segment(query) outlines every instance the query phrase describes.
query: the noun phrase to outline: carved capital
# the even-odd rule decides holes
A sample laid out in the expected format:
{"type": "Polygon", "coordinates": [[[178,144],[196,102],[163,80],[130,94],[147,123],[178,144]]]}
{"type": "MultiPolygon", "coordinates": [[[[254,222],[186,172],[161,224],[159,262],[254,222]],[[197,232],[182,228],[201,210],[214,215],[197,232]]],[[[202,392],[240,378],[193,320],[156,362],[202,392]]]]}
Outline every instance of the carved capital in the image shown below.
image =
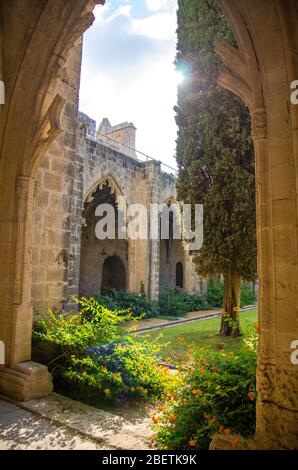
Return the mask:
{"type": "Polygon", "coordinates": [[[16,189],[17,196],[21,199],[25,199],[28,195],[30,182],[30,178],[27,176],[19,176],[17,180],[16,189]]]}
{"type": "Polygon", "coordinates": [[[264,107],[260,107],[252,111],[251,116],[252,129],[251,127],[252,136],[255,141],[265,139],[267,138],[267,115],[266,111],[264,107]]]}

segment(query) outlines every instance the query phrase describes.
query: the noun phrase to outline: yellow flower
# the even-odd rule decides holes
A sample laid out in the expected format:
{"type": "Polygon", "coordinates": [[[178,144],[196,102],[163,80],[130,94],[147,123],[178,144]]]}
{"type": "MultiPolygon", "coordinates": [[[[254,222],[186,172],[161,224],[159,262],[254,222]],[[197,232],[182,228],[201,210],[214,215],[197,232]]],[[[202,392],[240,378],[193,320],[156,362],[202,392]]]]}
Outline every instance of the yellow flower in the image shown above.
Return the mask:
{"type": "Polygon", "coordinates": [[[103,391],[106,396],[110,395],[110,389],[108,388],[106,389],[103,390],[103,391]]]}
{"type": "Polygon", "coordinates": [[[84,371],[82,375],[85,376],[87,376],[88,375],[86,371],[84,371]]]}
{"type": "Polygon", "coordinates": [[[203,393],[201,389],[193,389],[192,392],[193,395],[199,395],[203,393]]]}
{"type": "Polygon", "coordinates": [[[131,392],[135,392],[136,391],[135,387],[131,387],[131,392]]]}

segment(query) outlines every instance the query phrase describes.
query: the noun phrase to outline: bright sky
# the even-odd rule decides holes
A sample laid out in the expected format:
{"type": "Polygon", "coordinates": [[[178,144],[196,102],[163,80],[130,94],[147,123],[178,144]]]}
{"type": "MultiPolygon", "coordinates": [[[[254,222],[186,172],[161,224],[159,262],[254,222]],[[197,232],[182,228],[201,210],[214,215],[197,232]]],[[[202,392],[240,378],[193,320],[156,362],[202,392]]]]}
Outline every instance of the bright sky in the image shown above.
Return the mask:
{"type": "Polygon", "coordinates": [[[96,18],[92,27],[85,33],[80,95],[80,110],[96,120],[98,125],[103,117],[107,117],[113,126],[125,121],[133,122],[137,129],[136,148],[163,162],[176,167],[175,152],[176,127],[173,108],[177,100],[177,87],[179,76],[175,69],[174,62],[176,50],[176,18],[177,0],[106,0],[106,6],[97,5],[94,11],[96,18]]]}

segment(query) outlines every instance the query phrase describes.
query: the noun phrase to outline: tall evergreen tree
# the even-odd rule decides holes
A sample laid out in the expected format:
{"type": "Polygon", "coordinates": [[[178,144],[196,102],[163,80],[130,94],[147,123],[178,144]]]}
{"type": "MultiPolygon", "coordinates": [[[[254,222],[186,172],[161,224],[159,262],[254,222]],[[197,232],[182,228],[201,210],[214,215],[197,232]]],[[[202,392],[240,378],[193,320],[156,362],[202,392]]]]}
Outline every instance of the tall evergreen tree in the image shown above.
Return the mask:
{"type": "Polygon", "coordinates": [[[217,43],[224,42],[235,45],[232,32],[215,0],[178,0],[178,39],[176,64],[178,68],[189,72],[184,85],[180,86],[178,93],[178,104],[176,108],[176,120],[178,127],[177,152],[176,156],[179,170],[177,185],[178,198],[187,203],[199,203],[204,205],[204,239],[202,248],[196,254],[195,261],[198,274],[205,276],[223,275],[225,287],[224,292],[223,318],[221,328],[222,335],[239,335],[239,325],[240,283],[241,279],[254,280],[256,272],[256,236],[254,158],[250,127],[250,116],[248,110],[237,97],[217,85],[217,78],[223,66],[213,49],[217,43]]]}

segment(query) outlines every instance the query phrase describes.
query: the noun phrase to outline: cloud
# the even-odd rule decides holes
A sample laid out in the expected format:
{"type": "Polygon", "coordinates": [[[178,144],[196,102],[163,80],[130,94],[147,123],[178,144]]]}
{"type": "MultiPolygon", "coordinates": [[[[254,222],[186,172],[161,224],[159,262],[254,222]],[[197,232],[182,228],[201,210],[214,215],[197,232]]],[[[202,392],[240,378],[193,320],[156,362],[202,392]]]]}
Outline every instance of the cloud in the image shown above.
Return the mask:
{"type": "Polygon", "coordinates": [[[159,39],[173,39],[173,31],[175,31],[176,25],[176,19],[175,15],[168,13],[158,13],[153,15],[152,15],[147,18],[138,20],[138,19],[132,20],[132,27],[135,33],[137,34],[159,39]]]}
{"type": "Polygon", "coordinates": [[[129,1],[116,0],[103,8],[99,7],[95,9],[96,21],[84,36],[84,45],[80,97],[80,109],[98,121],[107,116],[114,125],[124,121],[133,121],[137,129],[137,148],[142,151],[173,166],[175,163],[174,159],[176,131],[173,108],[176,102],[176,77],[174,64],[176,41],[176,18],[175,13],[170,14],[166,8],[174,1],[151,2],[150,7],[163,6],[158,10],[145,10],[145,0],[141,11],[141,0],[137,2],[138,11],[134,7],[134,0],[129,1]]]}
{"type": "Polygon", "coordinates": [[[175,0],[145,0],[146,2],[147,9],[150,11],[156,11],[154,12],[161,11],[166,11],[172,13],[176,11],[177,7],[177,1],[175,0]]]}

